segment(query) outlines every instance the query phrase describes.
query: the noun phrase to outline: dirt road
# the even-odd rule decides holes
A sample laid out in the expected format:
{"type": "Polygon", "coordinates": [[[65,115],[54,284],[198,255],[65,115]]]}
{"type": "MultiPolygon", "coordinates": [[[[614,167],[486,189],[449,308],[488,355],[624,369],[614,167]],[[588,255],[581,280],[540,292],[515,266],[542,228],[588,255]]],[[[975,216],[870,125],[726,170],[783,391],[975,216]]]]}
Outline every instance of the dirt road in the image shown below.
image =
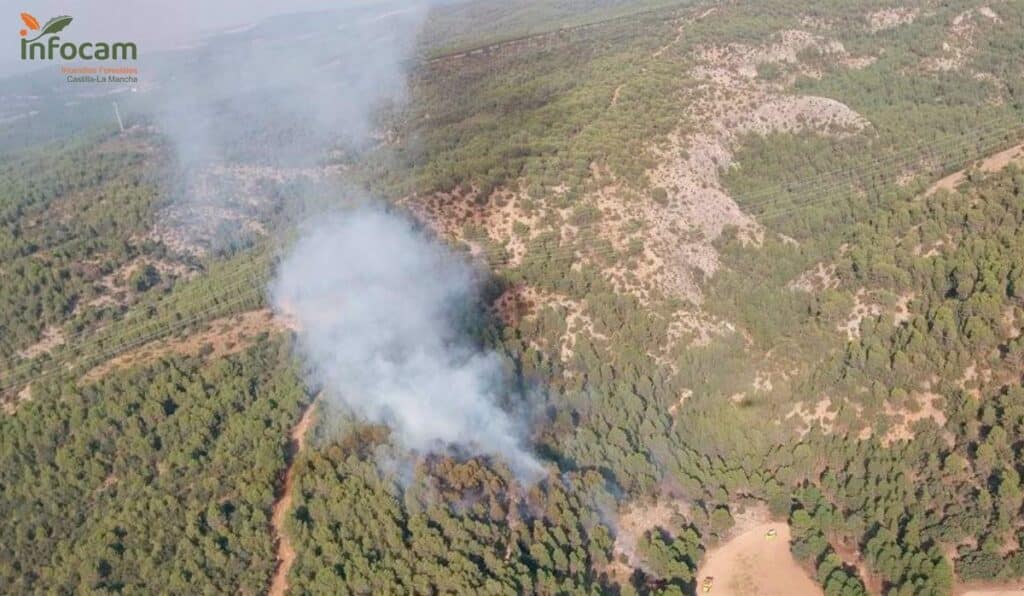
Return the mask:
{"type": "Polygon", "coordinates": [[[306,436],[313,423],[318,399],[315,399],[306,409],[301,418],[291,432],[288,463],[278,500],[273,506],[271,522],[277,546],[277,566],[268,592],[269,596],[284,596],[288,589],[287,577],[296,555],[285,530],[285,522],[292,505],[292,493],[294,478],[294,466],[297,455],[304,449],[306,436]]]}
{"type": "MultiPolygon", "coordinates": [[[[996,153],[982,160],[979,169],[984,172],[989,173],[996,172],[1004,168],[1012,162],[1021,160],[1024,155],[1024,143],[996,153]]],[[[966,170],[960,170],[939,180],[932,185],[924,195],[929,196],[940,190],[954,191],[966,178],[966,170]]]]}

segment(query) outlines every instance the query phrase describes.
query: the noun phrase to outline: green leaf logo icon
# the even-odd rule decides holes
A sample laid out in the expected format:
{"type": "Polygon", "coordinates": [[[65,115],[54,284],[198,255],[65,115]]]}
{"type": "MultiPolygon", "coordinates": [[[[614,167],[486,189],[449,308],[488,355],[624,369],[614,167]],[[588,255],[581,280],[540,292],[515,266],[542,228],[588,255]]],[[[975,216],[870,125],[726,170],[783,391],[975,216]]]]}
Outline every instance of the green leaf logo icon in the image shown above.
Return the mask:
{"type": "Polygon", "coordinates": [[[29,42],[34,41],[45,35],[58,33],[64,29],[72,22],[73,18],[66,15],[56,17],[52,18],[45,23],[42,28],[40,34],[31,40],[28,40],[29,42]]]}
{"type": "Polygon", "coordinates": [[[73,19],[69,16],[65,15],[52,18],[42,27],[42,34],[53,34],[61,31],[69,25],[73,19]]]}

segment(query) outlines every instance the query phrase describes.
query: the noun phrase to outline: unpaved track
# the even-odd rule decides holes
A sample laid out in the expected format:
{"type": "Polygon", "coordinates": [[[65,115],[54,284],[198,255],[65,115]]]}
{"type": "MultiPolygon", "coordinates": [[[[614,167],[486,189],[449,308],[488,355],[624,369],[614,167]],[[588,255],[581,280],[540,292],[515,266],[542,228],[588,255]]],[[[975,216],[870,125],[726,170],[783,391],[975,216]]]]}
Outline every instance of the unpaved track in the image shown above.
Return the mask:
{"type": "Polygon", "coordinates": [[[286,517],[292,506],[292,493],[294,478],[294,465],[298,455],[304,449],[306,436],[314,421],[316,407],[318,402],[317,397],[306,409],[296,426],[292,429],[288,455],[288,466],[285,472],[280,494],[272,509],[271,523],[277,546],[277,566],[268,592],[269,596],[284,596],[288,590],[287,577],[296,555],[285,528],[286,517]]]}
{"type": "MultiPolygon", "coordinates": [[[[993,154],[982,160],[979,169],[984,172],[989,173],[1000,171],[1012,162],[1019,161],[1024,157],[1024,143],[993,154]]],[[[953,173],[937,181],[926,191],[925,196],[930,196],[941,189],[953,192],[966,178],[967,169],[963,169],[953,173]]]]}

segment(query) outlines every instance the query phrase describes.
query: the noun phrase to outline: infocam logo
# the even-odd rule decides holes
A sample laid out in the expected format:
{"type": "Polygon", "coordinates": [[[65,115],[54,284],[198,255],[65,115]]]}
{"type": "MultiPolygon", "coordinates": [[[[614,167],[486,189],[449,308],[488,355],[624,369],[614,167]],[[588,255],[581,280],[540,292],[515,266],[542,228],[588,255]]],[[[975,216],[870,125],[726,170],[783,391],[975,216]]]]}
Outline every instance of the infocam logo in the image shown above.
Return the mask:
{"type": "Polygon", "coordinates": [[[43,25],[32,15],[24,11],[19,15],[26,28],[20,29],[21,43],[21,60],[52,60],[56,57],[66,60],[137,60],[137,46],[131,42],[87,42],[81,43],[63,42],[57,34],[67,28],[74,19],[66,15],[51,18],[43,25]],[[34,36],[28,40],[31,31],[34,36]]]}

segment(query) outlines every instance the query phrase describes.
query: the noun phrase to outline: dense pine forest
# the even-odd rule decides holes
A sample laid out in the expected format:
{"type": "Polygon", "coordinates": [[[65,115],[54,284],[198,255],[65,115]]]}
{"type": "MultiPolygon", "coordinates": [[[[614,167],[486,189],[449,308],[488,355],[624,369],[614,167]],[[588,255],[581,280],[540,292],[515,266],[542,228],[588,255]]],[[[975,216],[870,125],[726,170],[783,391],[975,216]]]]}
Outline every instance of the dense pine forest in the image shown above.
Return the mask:
{"type": "MultiPolygon", "coordinates": [[[[474,0],[432,6],[406,59],[403,97],[375,106],[368,143],[325,148],[312,164],[266,158],[301,136],[253,119],[220,164],[183,161],[146,90],[120,100],[127,129],[111,121],[106,99],[83,98],[77,111],[48,96],[27,116],[0,120],[0,521],[0,585],[5,593],[268,593],[280,572],[291,594],[669,594],[744,593],[744,589],[704,582],[712,557],[750,529],[779,523],[795,569],[829,595],[945,595],[1024,582],[1024,61],[1024,5],[1017,2],[689,2],[606,0],[498,3],[474,0]],[[499,405],[525,422],[528,449],[544,467],[539,481],[524,481],[503,458],[455,449],[423,454],[404,448],[395,427],[362,418],[319,377],[297,343],[303,332],[268,299],[268,284],[307,222],[351,205],[356,197],[383,205],[479,273],[478,291],[458,322],[510,381],[499,405]]],[[[12,96],[46,95],[31,74],[8,79],[12,96]]]]}

